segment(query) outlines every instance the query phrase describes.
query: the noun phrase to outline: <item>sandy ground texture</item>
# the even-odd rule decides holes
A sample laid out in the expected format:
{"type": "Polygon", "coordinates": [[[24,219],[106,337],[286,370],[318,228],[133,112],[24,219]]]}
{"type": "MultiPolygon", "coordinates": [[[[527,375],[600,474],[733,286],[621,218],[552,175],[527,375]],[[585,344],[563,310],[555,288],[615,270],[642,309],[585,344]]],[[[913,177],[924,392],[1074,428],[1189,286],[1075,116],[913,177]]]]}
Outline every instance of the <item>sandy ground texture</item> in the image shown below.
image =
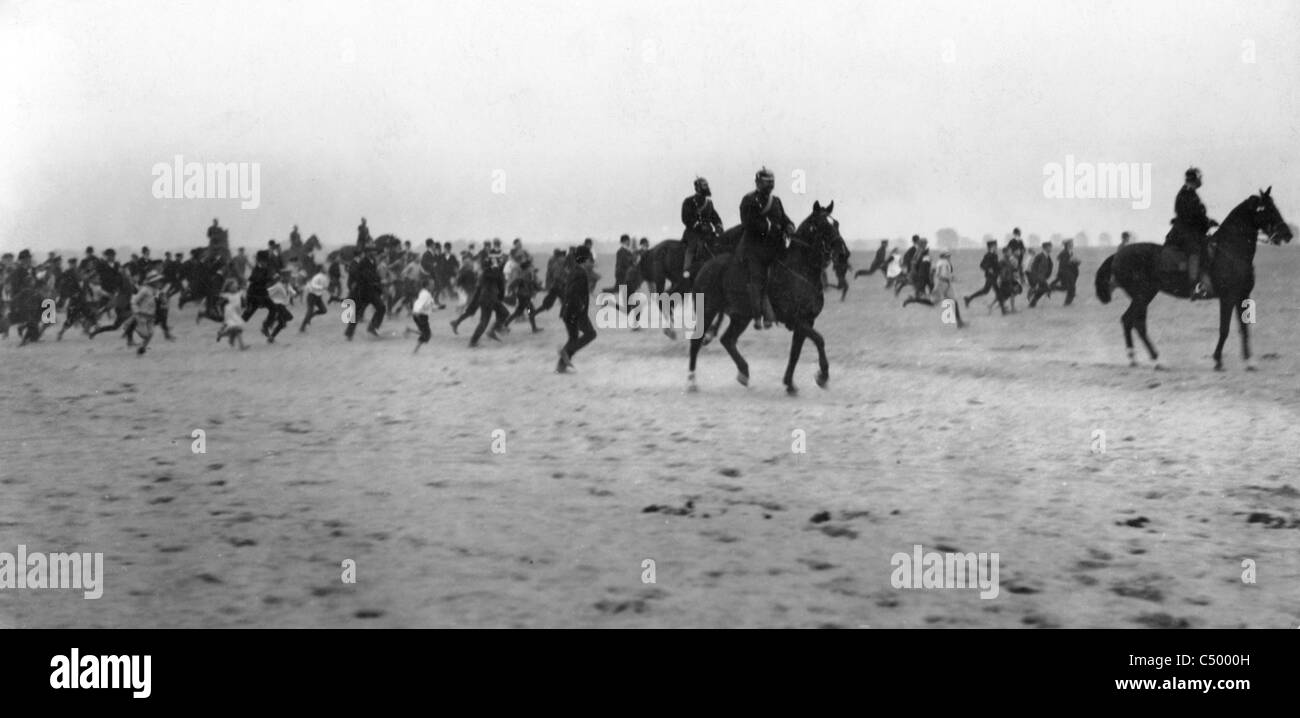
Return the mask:
{"type": "MultiPolygon", "coordinates": [[[[686,394],[686,345],[650,331],[603,330],[569,376],[552,373],[563,330],[555,311],[542,315],[540,335],[518,324],[504,342],[472,350],[447,327],[450,309],[434,316],[434,342],[415,355],[406,315],[385,323],[386,338],[344,341],[336,304],[303,335],[293,326],[272,346],[252,330],[246,353],[214,343],[215,324],[194,325],[192,308],[172,314],[178,337],[138,358],[116,334],[69,336],[20,349],[12,336],[1,344],[0,551],[85,551],[105,554],[103,598],[87,601],[77,590],[0,590],[0,625],[25,627],[1298,627],[1300,585],[1300,345],[1296,250],[1261,247],[1253,340],[1260,371],[1244,372],[1235,327],[1222,374],[1210,370],[1218,309],[1163,296],[1152,305],[1152,333],[1168,369],[1128,368],[1118,319],[1128,300],[1101,306],[1090,288],[1103,250],[1085,250],[1079,300],[1066,309],[1059,294],[1008,318],[973,305],[965,331],[941,322],[939,310],[900,306],[879,275],[857,280],[844,303],[832,293],[818,325],[827,338],[832,377],[825,391],[814,386],[815,350],[805,347],[794,399],[779,385],[791,334],[747,331],[740,345],[753,366],[751,387],[739,386],[732,363],[716,344],[702,353],[697,394],[686,394]],[[890,558],[919,544],[927,551],[996,552],[1000,560],[1000,594],[983,600],[976,589],[896,589],[890,558]],[[206,431],[206,454],[191,452],[195,429],[206,431]],[[347,559],[356,562],[356,583],[340,580],[347,559]],[[806,454],[792,452],[796,429],[806,434],[806,454]],[[1242,581],[1246,559],[1255,561],[1255,583],[1242,581]],[[655,583],[643,582],[645,560],[655,561],[655,583]],[[492,452],[495,431],[504,431],[504,454],[492,452]],[[1096,451],[1095,430],[1106,433],[1105,452],[1096,451]]],[[[978,288],[977,251],[956,256],[960,292],[978,288]]]]}

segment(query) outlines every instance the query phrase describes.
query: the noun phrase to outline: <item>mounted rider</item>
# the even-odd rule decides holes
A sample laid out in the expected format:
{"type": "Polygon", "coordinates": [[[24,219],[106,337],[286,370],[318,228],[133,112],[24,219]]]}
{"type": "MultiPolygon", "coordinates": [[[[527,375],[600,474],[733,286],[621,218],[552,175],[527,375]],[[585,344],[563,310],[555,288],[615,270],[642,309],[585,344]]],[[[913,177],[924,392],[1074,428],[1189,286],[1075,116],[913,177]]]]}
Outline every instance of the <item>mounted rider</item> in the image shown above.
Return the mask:
{"type": "Polygon", "coordinates": [[[1172,227],[1166,238],[1165,246],[1171,246],[1186,253],[1188,258],[1188,282],[1194,285],[1189,298],[1193,301],[1213,296],[1208,269],[1201,271],[1201,259],[1206,247],[1206,236],[1209,229],[1218,225],[1217,221],[1208,218],[1206,208],[1196,192],[1202,184],[1202,174],[1198,168],[1192,167],[1185,172],[1185,183],[1176,196],[1175,205],[1175,217],[1171,222],[1172,227]]]}
{"type": "Polygon", "coordinates": [[[764,295],[764,288],[768,269],[783,249],[785,234],[794,235],[796,226],[785,213],[780,199],[772,194],[775,182],[773,173],[764,166],[755,175],[756,190],[746,195],[739,206],[743,232],[736,255],[747,276],[747,288],[751,314],[755,317],[755,329],[771,327],[774,319],[771,308],[764,295]]]}
{"type": "Polygon", "coordinates": [[[220,226],[218,218],[214,218],[211,226],[207,229],[208,247],[206,256],[210,259],[215,259],[224,264],[230,260],[231,256],[228,237],[228,230],[220,226]]]}
{"type": "Polygon", "coordinates": [[[683,200],[681,211],[681,220],[684,226],[682,240],[685,250],[683,265],[683,278],[690,280],[693,270],[698,270],[697,264],[703,264],[699,251],[701,242],[708,243],[709,239],[720,237],[724,231],[722,222],[712,202],[709,184],[705,178],[697,177],[694,182],[694,193],[683,200]]]}

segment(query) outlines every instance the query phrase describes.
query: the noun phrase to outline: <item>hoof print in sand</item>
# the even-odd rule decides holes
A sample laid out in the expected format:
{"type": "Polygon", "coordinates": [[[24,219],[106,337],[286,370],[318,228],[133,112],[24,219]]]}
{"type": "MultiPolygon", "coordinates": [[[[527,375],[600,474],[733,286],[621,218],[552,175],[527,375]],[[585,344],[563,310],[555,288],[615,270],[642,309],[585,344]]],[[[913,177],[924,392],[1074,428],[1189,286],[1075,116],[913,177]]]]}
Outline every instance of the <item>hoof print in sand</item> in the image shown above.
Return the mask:
{"type": "Polygon", "coordinates": [[[1191,624],[1187,618],[1177,618],[1165,613],[1143,613],[1133,620],[1134,622],[1145,627],[1159,629],[1184,629],[1191,628],[1191,624]]]}
{"type": "Polygon", "coordinates": [[[688,500],[683,507],[674,507],[666,505],[661,505],[653,504],[644,508],[641,513],[661,513],[670,515],[681,516],[691,515],[694,510],[693,500],[688,500]]]}
{"type": "Polygon", "coordinates": [[[1164,595],[1161,590],[1153,586],[1148,582],[1140,580],[1131,584],[1119,584],[1112,586],[1111,591],[1120,596],[1139,599],[1158,603],[1164,601],[1164,595]]]}
{"type": "Polygon", "coordinates": [[[859,533],[852,529],[840,526],[827,525],[821,527],[820,531],[830,537],[841,538],[854,539],[858,537],[859,533]]]}
{"type": "Polygon", "coordinates": [[[1285,517],[1273,515],[1265,512],[1251,512],[1247,519],[1247,523],[1254,524],[1256,523],[1263,524],[1265,528],[1273,529],[1284,528],[1295,528],[1300,527],[1300,521],[1292,519],[1288,521],[1285,517]]]}

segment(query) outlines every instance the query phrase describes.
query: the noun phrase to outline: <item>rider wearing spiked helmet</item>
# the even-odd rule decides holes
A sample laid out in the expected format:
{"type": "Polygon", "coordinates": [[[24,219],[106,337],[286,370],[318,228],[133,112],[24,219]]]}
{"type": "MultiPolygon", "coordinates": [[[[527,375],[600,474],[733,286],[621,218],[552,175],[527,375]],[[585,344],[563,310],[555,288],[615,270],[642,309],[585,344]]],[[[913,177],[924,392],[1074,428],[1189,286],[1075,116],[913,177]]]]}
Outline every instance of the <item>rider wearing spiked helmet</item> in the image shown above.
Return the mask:
{"type": "Polygon", "coordinates": [[[770,305],[764,301],[763,292],[768,268],[784,246],[784,236],[795,232],[795,225],[786,214],[780,199],[772,194],[775,182],[773,173],[764,166],[755,175],[756,190],[743,197],[739,208],[743,232],[737,252],[737,259],[745,269],[747,280],[747,291],[756,328],[770,327],[773,321],[770,305]]]}
{"type": "Polygon", "coordinates": [[[709,184],[705,178],[697,177],[694,182],[694,193],[683,200],[681,210],[681,218],[684,228],[682,239],[685,249],[683,265],[683,278],[690,279],[697,268],[696,264],[701,262],[699,248],[702,241],[711,236],[718,237],[723,233],[722,222],[712,202],[709,184]]]}

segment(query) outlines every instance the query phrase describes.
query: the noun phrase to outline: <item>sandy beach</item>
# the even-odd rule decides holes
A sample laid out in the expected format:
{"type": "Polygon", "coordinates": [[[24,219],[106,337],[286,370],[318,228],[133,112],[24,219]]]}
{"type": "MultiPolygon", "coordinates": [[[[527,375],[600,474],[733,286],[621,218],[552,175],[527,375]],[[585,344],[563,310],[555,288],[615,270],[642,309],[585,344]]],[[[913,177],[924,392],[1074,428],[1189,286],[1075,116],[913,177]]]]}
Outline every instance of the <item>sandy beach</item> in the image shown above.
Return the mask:
{"type": "MultiPolygon", "coordinates": [[[[702,352],[696,394],[686,394],[687,344],[651,331],[602,330],[569,376],[552,373],[563,330],[555,311],[540,316],[539,335],[518,323],[503,343],[467,349],[471,323],[452,336],[449,310],[436,313],[432,343],[415,355],[407,315],[385,321],[383,339],[344,340],[336,305],[301,335],[294,324],[271,346],[252,330],[245,353],[214,342],[215,324],[194,325],[194,308],[171,312],[177,336],[138,358],[114,332],[90,340],[78,332],[19,349],[13,336],[1,343],[0,550],[103,552],[105,593],[96,601],[71,590],[0,590],[0,625],[7,627],[1295,627],[1300,624],[1300,421],[1300,342],[1295,250],[1262,246],[1256,259],[1258,319],[1251,336],[1260,371],[1244,372],[1236,327],[1225,349],[1226,372],[1211,371],[1218,305],[1161,297],[1152,305],[1151,330],[1168,370],[1127,367],[1119,319],[1128,298],[1100,305],[1090,285],[1106,249],[1084,249],[1079,298],[1067,308],[1059,294],[1007,318],[975,301],[963,331],[940,322],[938,309],[902,306],[878,275],[857,279],[843,304],[832,291],[817,325],[826,337],[832,376],[825,391],[815,386],[816,352],[809,344],[795,377],[801,394],[788,398],[780,383],[791,336],[785,329],[744,333],[739,346],[753,367],[750,387],[738,385],[733,364],[716,344],[702,352]],[[1001,592],[986,600],[974,589],[898,589],[891,586],[891,556],[920,544],[928,551],[997,552],[1001,592]],[[341,581],[343,561],[356,561],[356,583],[341,581]],[[1246,558],[1258,567],[1255,584],[1241,580],[1246,558]],[[206,453],[192,452],[194,430],[205,432],[206,453]],[[806,454],[791,451],[797,430],[806,436],[806,454]],[[643,582],[645,560],[654,561],[655,583],[643,582]]],[[[978,252],[955,255],[961,293],[978,288],[978,252]]],[[[612,277],[612,254],[603,253],[600,272],[612,277]]]]}

